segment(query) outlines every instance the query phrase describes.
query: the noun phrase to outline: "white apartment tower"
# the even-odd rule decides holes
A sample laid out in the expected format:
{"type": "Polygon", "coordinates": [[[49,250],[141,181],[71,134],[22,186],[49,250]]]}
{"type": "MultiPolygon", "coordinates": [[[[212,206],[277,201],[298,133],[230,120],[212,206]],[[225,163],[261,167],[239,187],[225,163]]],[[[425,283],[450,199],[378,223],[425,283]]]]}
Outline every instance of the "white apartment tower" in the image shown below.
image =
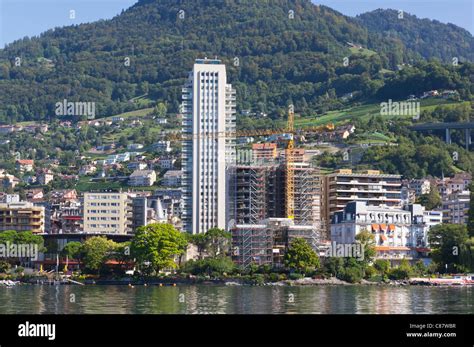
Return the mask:
{"type": "Polygon", "coordinates": [[[183,176],[182,180],[183,194],[183,230],[193,234],[202,233],[214,227],[226,229],[230,216],[231,209],[229,205],[231,202],[229,186],[230,171],[235,160],[235,90],[227,82],[225,66],[218,59],[196,59],[194,66],[182,91],[183,138],[182,159],[183,176]]]}

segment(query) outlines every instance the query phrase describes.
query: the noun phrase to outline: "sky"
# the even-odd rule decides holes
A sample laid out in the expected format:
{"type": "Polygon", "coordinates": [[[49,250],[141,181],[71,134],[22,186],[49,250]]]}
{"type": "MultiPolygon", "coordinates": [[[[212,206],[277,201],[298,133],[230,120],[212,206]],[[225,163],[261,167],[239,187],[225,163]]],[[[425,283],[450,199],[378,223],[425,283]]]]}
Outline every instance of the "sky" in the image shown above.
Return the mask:
{"type": "MultiPolygon", "coordinates": [[[[138,1],[136,0],[0,0],[0,48],[13,41],[27,36],[36,36],[50,28],[96,21],[100,19],[110,19],[138,1]],[[71,18],[71,11],[74,11],[75,18],[71,18]]],[[[313,0],[314,3],[328,6],[348,16],[352,16],[379,8],[391,8],[417,15],[417,17],[435,19],[444,23],[450,22],[467,29],[474,35],[474,0],[313,0]]]]}

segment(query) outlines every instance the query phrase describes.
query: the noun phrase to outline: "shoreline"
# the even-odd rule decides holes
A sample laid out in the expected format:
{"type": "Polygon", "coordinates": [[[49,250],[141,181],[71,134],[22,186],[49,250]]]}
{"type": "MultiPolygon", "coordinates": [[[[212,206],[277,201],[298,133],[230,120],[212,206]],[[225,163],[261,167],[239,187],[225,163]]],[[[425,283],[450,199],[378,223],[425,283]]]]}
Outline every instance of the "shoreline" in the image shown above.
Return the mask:
{"type": "Polygon", "coordinates": [[[379,287],[408,286],[443,287],[459,287],[470,286],[470,284],[443,284],[432,282],[428,279],[424,281],[398,280],[391,280],[386,282],[380,281],[373,281],[363,280],[357,283],[352,283],[341,280],[334,277],[327,279],[315,279],[310,277],[293,280],[286,280],[271,282],[265,282],[257,283],[251,280],[245,280],[238,278],[216,279],[178,278],[170,278],[156,279],[158,278],[144,279],[125,278],[119,279],[87,279],[81,282],[77,281],[71,281],[64,278],[60,280],[42,279],[34,279],[34,278],[11,280],[4,280],[0,281],[0,287],[12,287],[18,285],[83,285],[87,286],[96,285],[151,286],[174,286],[201,285],[216,286],[220,285],[227,286],[265,286],[269,287],[300,286],[381,286],[379,287]]]}

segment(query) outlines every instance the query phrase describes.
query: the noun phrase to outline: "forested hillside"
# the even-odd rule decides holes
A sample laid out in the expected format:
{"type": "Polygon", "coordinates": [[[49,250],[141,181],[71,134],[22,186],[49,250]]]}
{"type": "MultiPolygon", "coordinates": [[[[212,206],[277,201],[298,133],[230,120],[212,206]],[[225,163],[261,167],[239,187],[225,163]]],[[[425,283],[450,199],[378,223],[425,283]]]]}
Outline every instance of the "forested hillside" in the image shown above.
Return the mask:
{"type": "MultiPolygon", "coordinates": [[[[142,0],[111,20],[50,30],[35,38],[16,41],[0,51],[0,124],[29,120],[49,120],[54,117],[55,103],[62,100],[95,102],[97,117],[106,116],[149,106],[157,100],[166,101],[169,111],[178,111],[181,86],[196,57],[217,56],[228,65],[229,80],[238,90],[238,110],[251,108],[257,111],[268,112],[273,119],[285,115],[284,107],[290,102],[295,104],[299,113],[319,113],[342,108],[345,104],[378,98],[405,97],[409,90],[392,88],[412,81],[411,77],[422,80],[409,92],[420,92],[432,85],[438,88],[454,88],[463,90],[463,97],[469,98],[472,93],[469,79],[473,69],[472,64],[462,64],[458,66],[421,63],[415,61],[421,47],[407,44],[411,37],[404,35],[375,35],[376,27],[367,17],[360,19],[346,17],[327,7],[314,5],[308,0],[274,0],[270,1],[230,0],[142,0]],[[416,66],[411,70],[396,72],[401,65],[408,62],[416,66]],[[353,93],[350,101],[343,98],[346,93],[353,93]],[[17,57],[21,58],[21,66],[16,66],[17,57]]],[[[448,34],[439,37],[443,52],[435,46],[423,56],[429,58],[454,54],[467,57],[465,46],[472,45],[472,37],[467,34],[454,41],[448,34]]],[[[436,37],[438,29],[444,33],[461,31],[439,23],[435,25],[416,20],[416,29],[430,31],[429,37],[436,37]]]]}
{"type": "MultiPolygon", "coordinates": [[[[384,37],[401,40],[407,49],[415,54],[413,58],[422,57],[426,59],[436,58],[447,63],[451,63],[455,57],[460,61],[474,61],[474,39],[468,31],[453,24],[444,24],[438,21],[434,21],[427,19],[421,19],[408,13],[403,13],[398,10],[385,10],[379,9],[377,10],[365,13],[356,18],[368,29],[370,34],[380,39],[384,37]]],[[[371,48],[377,49],[377,41],[375,39],[371,48]]]]}

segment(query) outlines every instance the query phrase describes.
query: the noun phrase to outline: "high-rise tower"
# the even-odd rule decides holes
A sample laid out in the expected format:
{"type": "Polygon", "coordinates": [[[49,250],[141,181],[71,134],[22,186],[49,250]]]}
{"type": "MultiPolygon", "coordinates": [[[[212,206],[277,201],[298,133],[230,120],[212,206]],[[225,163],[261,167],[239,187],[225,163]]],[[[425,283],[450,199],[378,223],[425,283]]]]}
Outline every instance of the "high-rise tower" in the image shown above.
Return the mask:
{"type": "Polygon", "coordinates": [[[236,101],[235,90],[227,82],[225,66],[218,59],[197,59],[182,91],[183,139],[182,154],[183,184],[183,230],[193,234],[202,233],[214,227],[225,229],[229,220],[232,200],[229,196],[231,193],[229,189],[229,171],[235,160],[235,107],[236,101]]]}

